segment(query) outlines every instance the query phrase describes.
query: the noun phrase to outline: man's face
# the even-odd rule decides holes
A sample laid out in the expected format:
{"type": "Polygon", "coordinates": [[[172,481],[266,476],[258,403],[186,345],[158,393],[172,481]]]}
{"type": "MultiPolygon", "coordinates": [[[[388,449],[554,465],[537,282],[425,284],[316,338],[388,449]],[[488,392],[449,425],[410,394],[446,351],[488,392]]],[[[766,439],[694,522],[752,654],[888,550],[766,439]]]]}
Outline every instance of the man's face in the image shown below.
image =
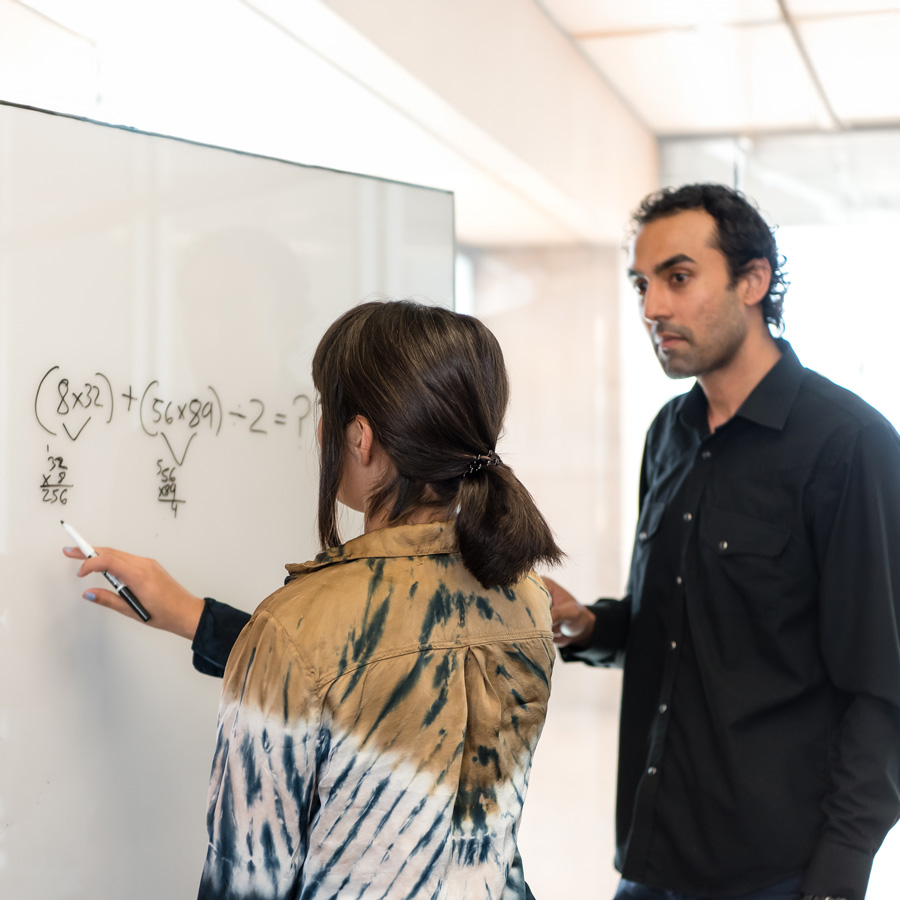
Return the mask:
{"type": "Polygon", "coordinates": [[[739,282],[732,287],[726,258],[715,245],[715,220],[703,210],[685,210],[646,224],[637,234],[631,249],[629,276],[640,298],[640,311],[663,369],[669,377],[677,378],[706,375],[727,367],[743,345],[749,328],[749,307],[742,302],[739,282]]]}

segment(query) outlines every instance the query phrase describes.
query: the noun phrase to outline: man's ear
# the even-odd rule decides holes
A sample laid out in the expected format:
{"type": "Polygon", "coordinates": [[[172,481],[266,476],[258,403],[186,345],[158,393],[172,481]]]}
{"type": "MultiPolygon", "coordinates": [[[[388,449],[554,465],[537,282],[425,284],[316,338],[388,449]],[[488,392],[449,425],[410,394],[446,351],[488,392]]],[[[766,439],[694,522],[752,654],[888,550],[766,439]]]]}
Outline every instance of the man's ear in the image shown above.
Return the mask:
{"type": "Polygon", "coordinates": [[[374,437],[372,429],[367,419],[357,414],[346,428],[348,447],[361,465],[366,466],[371,462],[374,437]]]}
{"type": "Polygon", "coordinates": [[[772,275],[771,265],[766,258],[759,258],[748,261],[739,279],[742,299],[746,305],[751,306],[759,304],[768,293],[772,275]]]}

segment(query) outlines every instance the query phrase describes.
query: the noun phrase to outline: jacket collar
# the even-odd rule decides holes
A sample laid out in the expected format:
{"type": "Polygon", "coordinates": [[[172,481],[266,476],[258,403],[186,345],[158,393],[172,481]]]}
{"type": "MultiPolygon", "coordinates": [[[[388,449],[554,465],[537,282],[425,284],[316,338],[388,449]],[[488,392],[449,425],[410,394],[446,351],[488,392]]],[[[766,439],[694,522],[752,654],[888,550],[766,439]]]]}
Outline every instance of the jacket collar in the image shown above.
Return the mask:
{"type": "Polygon", "coordinates": [[[333,565],[362,559],[450,554],[457,551],[455,534],[452,521],[388,527],[366,533],[341,545],[321,552],[310,562],[286,565],[289,579],[333,565]]]}

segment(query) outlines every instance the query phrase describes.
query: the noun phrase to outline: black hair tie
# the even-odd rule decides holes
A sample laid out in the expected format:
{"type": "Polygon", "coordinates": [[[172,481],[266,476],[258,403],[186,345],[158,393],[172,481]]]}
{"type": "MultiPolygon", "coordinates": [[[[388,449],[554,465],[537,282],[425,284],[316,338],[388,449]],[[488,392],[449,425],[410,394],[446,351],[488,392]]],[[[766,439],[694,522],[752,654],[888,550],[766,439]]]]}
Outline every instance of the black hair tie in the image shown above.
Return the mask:
{"type": "Polygon", "coordinates": [[[466,472],[461,477],[471,476],[476,474],[486,467],[500,465],[502,461],[495,451],[490,450],[485,453],[481,453],[477,454],[469,465],[466,472]]]}

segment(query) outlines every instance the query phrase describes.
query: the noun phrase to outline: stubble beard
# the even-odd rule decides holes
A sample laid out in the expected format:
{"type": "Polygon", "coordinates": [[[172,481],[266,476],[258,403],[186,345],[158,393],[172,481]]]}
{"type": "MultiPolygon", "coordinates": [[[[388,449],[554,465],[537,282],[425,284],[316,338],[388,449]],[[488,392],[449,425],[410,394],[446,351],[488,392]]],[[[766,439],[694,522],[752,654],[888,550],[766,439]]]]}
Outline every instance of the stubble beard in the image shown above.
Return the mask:
{"type": "Polygon", "coordinates": [[[685,341],[668,351],[659,346],[655,347],[657,357],[665,373],[669,378],[676,379],[705,376],[728,367],[734,360],[744,343],[747,333],[746,323],[738,317],[720,323],[710,331],[705,347],[696,345],[693,332],[686,329],[678,329],[677,334],[685,341]]]}

